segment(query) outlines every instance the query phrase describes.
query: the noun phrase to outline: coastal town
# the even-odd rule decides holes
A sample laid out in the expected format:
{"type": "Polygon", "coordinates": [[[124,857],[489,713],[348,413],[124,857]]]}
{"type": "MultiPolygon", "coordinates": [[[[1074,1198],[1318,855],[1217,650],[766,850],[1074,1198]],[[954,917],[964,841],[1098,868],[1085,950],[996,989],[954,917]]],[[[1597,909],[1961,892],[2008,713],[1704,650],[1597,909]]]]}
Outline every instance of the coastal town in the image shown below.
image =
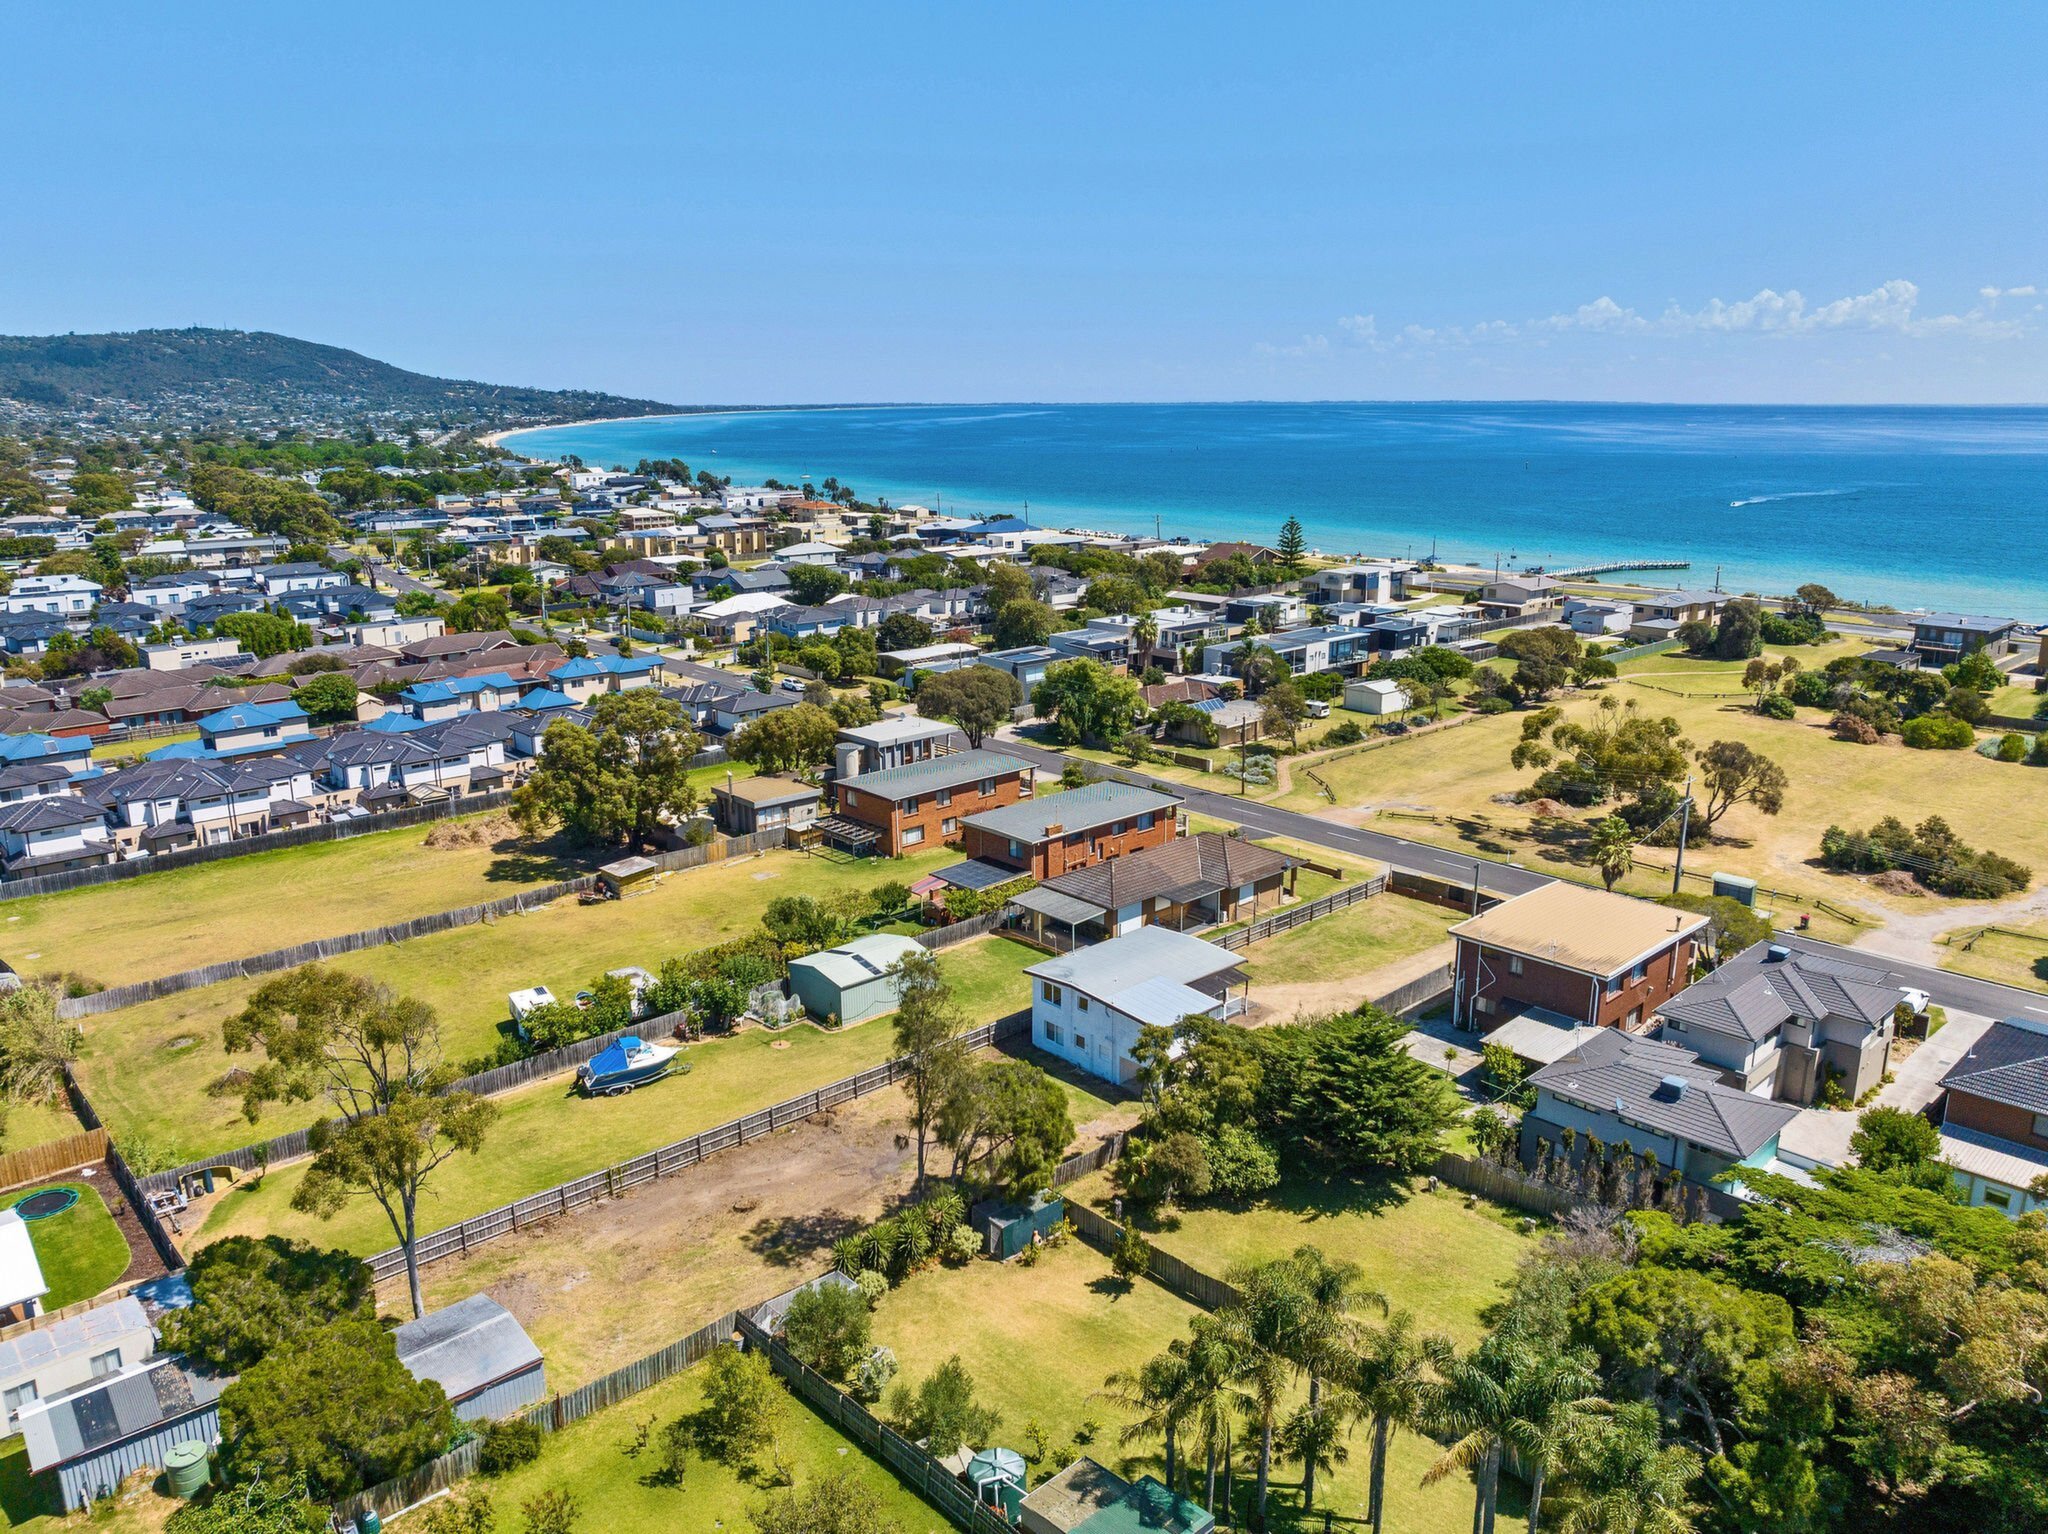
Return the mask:
{"type": "MultiPolygon", "coordinates": [[[[0,441],[0,1082],[0,1310],[12,1524],[147,1531],[637,1529],[1074,1531],[1476,1527],[1861,1528],[1864,1511],[1980,1505],[1988,1463],[2023,1482],[2048,1359],[2048,613],[1867,606],[1837,597],[1823,568],[1791,592],[1733,591],[1645,543],[1641,565],[1489,567],[1315,549],[1291,514],[1228,542],[1122,535],[893,503],[835,480],[742,484],[675,458],[609,467],[523,455],[517,433],[128,432],[126,421],[0,441]],[[1652,1482],[1695,1523],[1600,1522],[1607,1499],[1652,1482]]],[[[1985,1527],[2026,1527],[2029,1491],[2011,1486],[1985,1527]]]]}

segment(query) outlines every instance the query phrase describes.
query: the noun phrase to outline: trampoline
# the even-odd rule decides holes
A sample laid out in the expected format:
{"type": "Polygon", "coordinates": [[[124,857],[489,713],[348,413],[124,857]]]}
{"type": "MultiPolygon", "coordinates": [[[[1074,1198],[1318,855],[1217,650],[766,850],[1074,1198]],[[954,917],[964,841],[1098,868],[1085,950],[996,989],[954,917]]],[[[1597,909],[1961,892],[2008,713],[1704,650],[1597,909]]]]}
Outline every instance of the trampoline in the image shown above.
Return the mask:
{"type": "Polygon", "coordinates": [[[24,1220],[31,1221],[47,1218],[65,1212],[79,1202],[79,1190],[68,1188],[52,1188],[30,1194],[12,1207],[24,1220]]]}

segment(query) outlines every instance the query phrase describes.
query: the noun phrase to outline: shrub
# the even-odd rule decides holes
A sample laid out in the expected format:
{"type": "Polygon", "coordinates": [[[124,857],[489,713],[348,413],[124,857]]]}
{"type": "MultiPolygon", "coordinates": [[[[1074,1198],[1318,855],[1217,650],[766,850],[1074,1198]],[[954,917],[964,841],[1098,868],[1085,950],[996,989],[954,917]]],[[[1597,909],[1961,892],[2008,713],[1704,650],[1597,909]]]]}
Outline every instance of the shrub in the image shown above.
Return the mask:
{"type": "Polygon", "coordinates": [[[542,1433],[538,1426],[520,1417],[488,1422],[483,1429],[478,1469],[486,1476],[502,1475],[523,1467],[538,1458],[542,1444],[542,1433]]]}
{"type": "Polygon", "coordinates": [[[1830,728],[1838,740],[1864,745],[1877,744],[1883,739],[1878,729],[1868,720],[1857,714],[1844,711],[1836,714],[1830,722],[1830,728]]]}
{"type": "Polygon", "coordinates": [[[1837,681],[1823,670],[1796,672],[1783,686],[1784,693],[1797,705],[1815,708],[1828,707],[1833,702],[1837,681]]]}
{"type": "Polygon", "coordinates": [[[1204,1137],[1203,1150],[1209,1168],[1211,1193],[1227,1199],[1245,1200],[1276,1187],[1280,1179],[1277,1154],[1272,1146],[1252,1129],[1238,1123],[1225,1123],[1212,1134],[1204,1137]]]}
{"type": "Polygon", "coordinates": [[[2048,730],[2044,730],[2034,738],[2033,745],[2028,757],[2029,765],[2048,766],[2048,730]]]}
{"type": "Polygon", "coordinates": [[[1133,1280],[1144,1276],[1150,1271],[1150,1250],[1134,1227],[1127,1225],[1123,1230],[1112,1253],[1112,1266],[1121,1277],[1133,1280]]]}
{"type": "Polygon", "coordinates": [[[822,1284],[799,1293],[784,1316],[784,1337],[789,1350],[799,1361],[832,1379],[841,1379],[868,1351],[871,1344],[871,1306],[858,1287],[822,1284]]]}
{"type": "Polygon", "coordinates": [[[889,1287],[886,1275],[872,1271],[863,1271],[855,1275],[854,1280],[858,1289],[871,1308],[879,1304],[882,1298],[887,1294],[889,1287]]]}
{"type": "Polygon", "coordinates": [[[1790,698],[1781,693],[1770,695],[1762,699],[1758,706],[1758,712],[1766,717],[1779,720],[1790,720],[1796,716],[1795,702],[1790,698]]]}
{"type": "Polygon", "coordinates": [[[1355,744],[1364,739],[1365,732],[1358,721],[1347,719],[1332,727],[1325,735],[1322,742],[1327,748],[1355,744]]]}
{"type": "Polygon", "coordinates": [[[885,1346],[874,1346],[855,1371],[852,1387],[853,1393],[861,1400],[871,1402],[879,1400],[898,1372],[898,1363],[892,1350],[885,1346]]]}
{"type": "Polygon", "coordinates": [[[1512,700],[1504,694],[1496,693],[1487,693],[1475,696],[1471,701],[1470,706],[1473,712],[1485,715],[1495,715],[1513,710],[1515,705],[1512,700]]]}
{"type": "Polygon", "coordinates": [[[1975,743],[1975,732],[1967,722],[1946,714],[1925,714],[1906,721],[1901,731],[1904,744],[1910,748],[1928,750],[1948,750],[1967,749],[1975,743]]]}
{"type": "Polygon", "coordinates": [[[956,1225],[948,1235],[940,1253],[942,1260],[955,1265],[972,1261],[981,1254],[982,1246],[981,1240],[968,1225],[956,1225]]]}
{"type": "Polygon", "coordinates": [[[2008,732],[2002,736],[1997,745],[1996,754],[1998,760],[2004,762],[2022,762],[2028,753],[2028,743],[2025,737],[2017,732],[2008,732]]]}

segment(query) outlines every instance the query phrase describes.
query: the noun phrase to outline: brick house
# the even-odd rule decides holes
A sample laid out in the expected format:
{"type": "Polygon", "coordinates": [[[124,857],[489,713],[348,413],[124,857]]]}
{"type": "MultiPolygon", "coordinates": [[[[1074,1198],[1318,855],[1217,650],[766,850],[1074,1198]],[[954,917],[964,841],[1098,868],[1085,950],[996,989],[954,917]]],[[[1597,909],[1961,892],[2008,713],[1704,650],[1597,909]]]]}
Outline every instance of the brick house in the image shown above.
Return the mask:
{"type": "Polygon", "coordinates": [[[1169,843],[1181,833],[1179,797],[1146,788],[1104,781],[1015,805],[974,814],[963,822],[963,847],[968,857],[1018,869],[1042,881],[1111,858],[1169,843]]]}
{"type": "Polygon", "coordinates": [[[832,785],[835,813],[820,825],[827,839],[840,846],[892,856],[949,843],[961,836],[966,817],[1031,799],[1036,769],[1020,758],[990,751],[964,751],[892,768],[841,778],[832,785]]]}
{"type": "Polygon", "coordinates": [[[2011,1218],[2048,1205],[2048,1200],[2030,1191],[2036,1179],[2048,1174],[2048,1024],[2016,1018],[1995,1022],[1942,1079],[1941,1159],[1951,1167],[1969,1205],[1996,1208],[2011,1218]]]}
{"type": "Polygon", "coordinates": [[[1662,1004],[1688,986],[1698,936],[1707,918],[1558,880],[1515,897],[1450,929],[1456,944],[1452,1017],[1460,1027],[1483,1031],[1526,1011],[1574,1024],[1641,1032],[1662,1004]]]}

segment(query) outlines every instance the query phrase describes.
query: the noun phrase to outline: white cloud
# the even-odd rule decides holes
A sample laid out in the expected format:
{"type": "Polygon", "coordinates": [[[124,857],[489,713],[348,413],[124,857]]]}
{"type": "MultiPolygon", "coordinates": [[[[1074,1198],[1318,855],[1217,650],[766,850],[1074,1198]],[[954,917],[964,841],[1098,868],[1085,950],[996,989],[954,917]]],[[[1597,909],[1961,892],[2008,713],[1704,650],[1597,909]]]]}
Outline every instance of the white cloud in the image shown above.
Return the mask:
{"type": "MultiPolygon", "coordinates": [[[[1900,277],[1870,290],[1814,304],[1797,289],[1765,289],[1736,302],[1713,298],[1690,310],[1673,300],[1653,318],[1605,294],[1572,310],[1526,321],[1495,319],[1467,325],[1408,323],[1383,334],[1374,313],[1338,317],[1334,327],[1341,342],[1379,352],[1507,344],[1523,340],[1539,346],[1570,332],[1611,337],[1762,335],[1788,338],[1859,332],[1917,338],[1952,335],[1986,339],[2008,338],[2030,333],[2026,319],[1994,314],[2001,300],[2034,298],[2040,290],[2034,284],[1980,288],[1981,305],[1960,313],[1923,313],[1918,285],[1900,277]]],[[[1260,345],[1262,354],[1302,358],[1329,352],[1329,338],[1318,333],[1289,346],[1260,345]]],[[[2038,303],[2028,313],[2041,313],[2038,303]]]]}

